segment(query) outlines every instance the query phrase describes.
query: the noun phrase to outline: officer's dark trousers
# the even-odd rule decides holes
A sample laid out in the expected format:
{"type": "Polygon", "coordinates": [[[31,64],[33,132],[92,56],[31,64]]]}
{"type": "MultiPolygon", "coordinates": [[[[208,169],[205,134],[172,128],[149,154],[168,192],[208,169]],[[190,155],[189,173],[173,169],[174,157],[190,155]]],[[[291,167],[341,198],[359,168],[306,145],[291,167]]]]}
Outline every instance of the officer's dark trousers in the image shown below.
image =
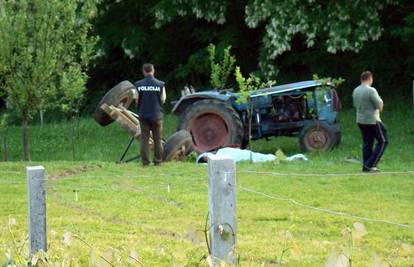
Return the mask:
{"type": "Polygon", "coordinates": [[[163,125],[162,120],[140,120],[141,132],[141,157],[143,165],[147,165],[150,164],[150,160],[149,156],[150,148],[149,140],[151,136],[152,131],[152,137],[154,144],[154,162],[157,166],[157,164],[161,164],[163,156],[162,133],[163,129],[163,125]]]}
{"type": "Polygon", "coordinates": [[[369,124],[358,124],[361,131],[363,142],[363,146],[362,150],[363,154],[363,160],[364,168],[369,168],[376,167],[380,160],[383,154],[388,143],[387,132],[385,127],[382,122],[376,122],[378,123],[373,125],[369,124]],[[374,150],[374,142],[376,139],[376,145],[374,150]]]}

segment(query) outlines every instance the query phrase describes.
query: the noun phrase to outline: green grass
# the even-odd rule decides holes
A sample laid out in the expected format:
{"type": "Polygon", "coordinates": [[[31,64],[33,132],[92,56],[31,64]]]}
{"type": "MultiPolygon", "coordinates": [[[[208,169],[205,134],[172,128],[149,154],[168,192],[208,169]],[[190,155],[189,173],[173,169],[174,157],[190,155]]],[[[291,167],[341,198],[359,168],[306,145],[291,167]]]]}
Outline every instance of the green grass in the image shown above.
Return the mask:
{"type": "MultiPolygon", "coordinates": [[[[42,125],[38,124],[30,126],[30,146],[31,160],[36,161],[60,161],[64,160],[75,161],[106,161],[113,162],[118,160],[128,142],[129,138],[128,133],[115,123],[105,127],[101,127],[91,118],[86,117],[79,120],[78,130],[74,136],[72,124],[65,121],[58,123],[51,123],[42,125]],[[75,150],[73,155],[73,144],[75,144],[75,150]]],[[[14,161],[22,159],[22,135],[20,126],[10,127],[8,135],[9,159],[14,161]]],[[[175,131],[175,118],[167,115],[164,127],[164,133],[167,137],[175,131]]],[[[131,148],[131,155],[138,152],[139,148],[136,143],[131,148]]]]}
{"type": "MultiPolygon", "coordinates": [[[[16,162],[0,163],[0,264],[5,261],[5,250],[12,248],[13,258],[18,260],[19,256],[14,249],[21,246],[12,242],[12,232],[17,243],[27,238],[27,200],[24,167],[28,165],[44,164],[47,172],[47,218],[49,237],[49,256],[52,261],[76,262],[80,265],[105,265],[96,255],[104,255],[119,266],[126,266],[131,251],[135,251],[147,266],[197,266],[207,253],[203,232],[207,208],[207,167],[189,162],[168,163],[159,168],[142,168],[136,163],[118,165],[112,162],[117,160],[128,138],[120,128],[114,125],[105,129],[97,126],[89,118],[80,122],[81,137],[78,141],[75,161],[71,161],[70,127],[64,123],[53,125],[33,126],[31,130],[32,163],[16,162]],[[71,242],[62,240],[66,231],[72,234],[71,242]],[[9,232],[9,218],[16,218],[16,223],[9,232]],[[93,247],[92,249],[73,236],[78,236],[93,247]],[[74,190],[80,191],[76,202],[74,190]]],[[[282,259],[283,266],[322,266],[333,251],[348,253],[352,249],[353,266],[372,266],[375,257],[386,259],[395,266],[414,266],[414,230],[390,225],[331,215],[248,192],[242,189],[248,188],[276,197],[285,197],[313,206],[373,218],[384,219],[414,226],[414,175],[410,173],[389,173],[369,175],[360,174],[360,164],[350,163],[347,159],[360,157],[360,139],[358,130],[353,122],[353,112],[345,111],[341,115],[344,136],[342,145],[331,153],[309,154],[309,162],[252,164],[244,163],[237,165],[237,186],[238,250],[242,266],[277,266],[283,249],[288,248],[282,259]],[[368,234],[361,238],[355,237],[351,246],[347,229],[352,229],[355,222],[363,222],[368,234]],[[252,173],[247,171],[282,173],[278,175],[252,173]],[[338,175],[318,176],[333,173],[338,175]]],[[[409,121],[414,112],[408,109],[384,113],[390,137],[390,145],[381,164],[384,172],[414,170],[414,125],[409,121]]],[[[300,152],[295,138],[277,138],[269,142],[259,140],[252,145],[255,151],[274,153],[279,147],[288,154],[300,152]]],[[[11,159],[20,159],[20,128],[13,128],[10,137],[11,159]]],[[[172,132],[175,126],[170,116],[166,123],[166,135],[172,132]]],[[[25,248],[21,254],[28,253],[25,248]]]]}

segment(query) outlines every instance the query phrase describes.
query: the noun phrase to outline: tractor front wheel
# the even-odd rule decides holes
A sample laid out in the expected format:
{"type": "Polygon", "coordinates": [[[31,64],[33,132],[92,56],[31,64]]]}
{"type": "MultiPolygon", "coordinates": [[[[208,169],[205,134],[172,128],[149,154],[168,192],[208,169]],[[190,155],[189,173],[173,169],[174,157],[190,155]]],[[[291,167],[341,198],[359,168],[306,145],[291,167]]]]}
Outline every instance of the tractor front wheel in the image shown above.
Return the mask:
{"type": "Polygon", "coordinates": [[[327,151],[333,149],[338,142],[337,137],[337,132],[336,127],[325,122],[321,121],[311,121],[307,122],[300,132],[299,139],[300,146],[303,151],[315,152],[316,151],[327,151]]]}

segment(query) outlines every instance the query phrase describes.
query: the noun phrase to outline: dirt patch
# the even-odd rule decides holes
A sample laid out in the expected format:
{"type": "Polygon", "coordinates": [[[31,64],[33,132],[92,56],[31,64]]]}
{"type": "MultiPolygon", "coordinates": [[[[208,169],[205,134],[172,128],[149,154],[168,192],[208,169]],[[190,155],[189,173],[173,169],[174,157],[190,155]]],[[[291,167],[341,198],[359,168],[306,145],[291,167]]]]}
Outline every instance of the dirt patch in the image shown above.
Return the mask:
{"type": "Polygon", "coordinates": [[[48,178],[52,180],[57,180],[66,177],[82,173],[93,171],[102,167],[99,165],[81,165],[79,166],[74,166],[70,168],[66,168],[61,170],[56,173],[53,174],[48,178]]]}

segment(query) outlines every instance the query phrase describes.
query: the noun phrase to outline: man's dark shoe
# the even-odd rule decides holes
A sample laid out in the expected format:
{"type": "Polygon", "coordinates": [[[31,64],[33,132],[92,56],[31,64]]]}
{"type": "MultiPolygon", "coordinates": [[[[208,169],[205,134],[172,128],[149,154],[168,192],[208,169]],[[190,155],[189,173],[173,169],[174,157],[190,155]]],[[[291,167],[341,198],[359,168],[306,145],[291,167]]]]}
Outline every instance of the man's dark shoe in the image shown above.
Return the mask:
{"type": "Polygon", "coordinates": [[[157,166],[161,166],[161,163],[159,162],[155,162],[154,165],[157,166]]]}
{"type": "Polygon", "coordinates": [[[370,172],[370,170],[371,168],[364,166],[363,165],[362,172],[370,172]]]}

